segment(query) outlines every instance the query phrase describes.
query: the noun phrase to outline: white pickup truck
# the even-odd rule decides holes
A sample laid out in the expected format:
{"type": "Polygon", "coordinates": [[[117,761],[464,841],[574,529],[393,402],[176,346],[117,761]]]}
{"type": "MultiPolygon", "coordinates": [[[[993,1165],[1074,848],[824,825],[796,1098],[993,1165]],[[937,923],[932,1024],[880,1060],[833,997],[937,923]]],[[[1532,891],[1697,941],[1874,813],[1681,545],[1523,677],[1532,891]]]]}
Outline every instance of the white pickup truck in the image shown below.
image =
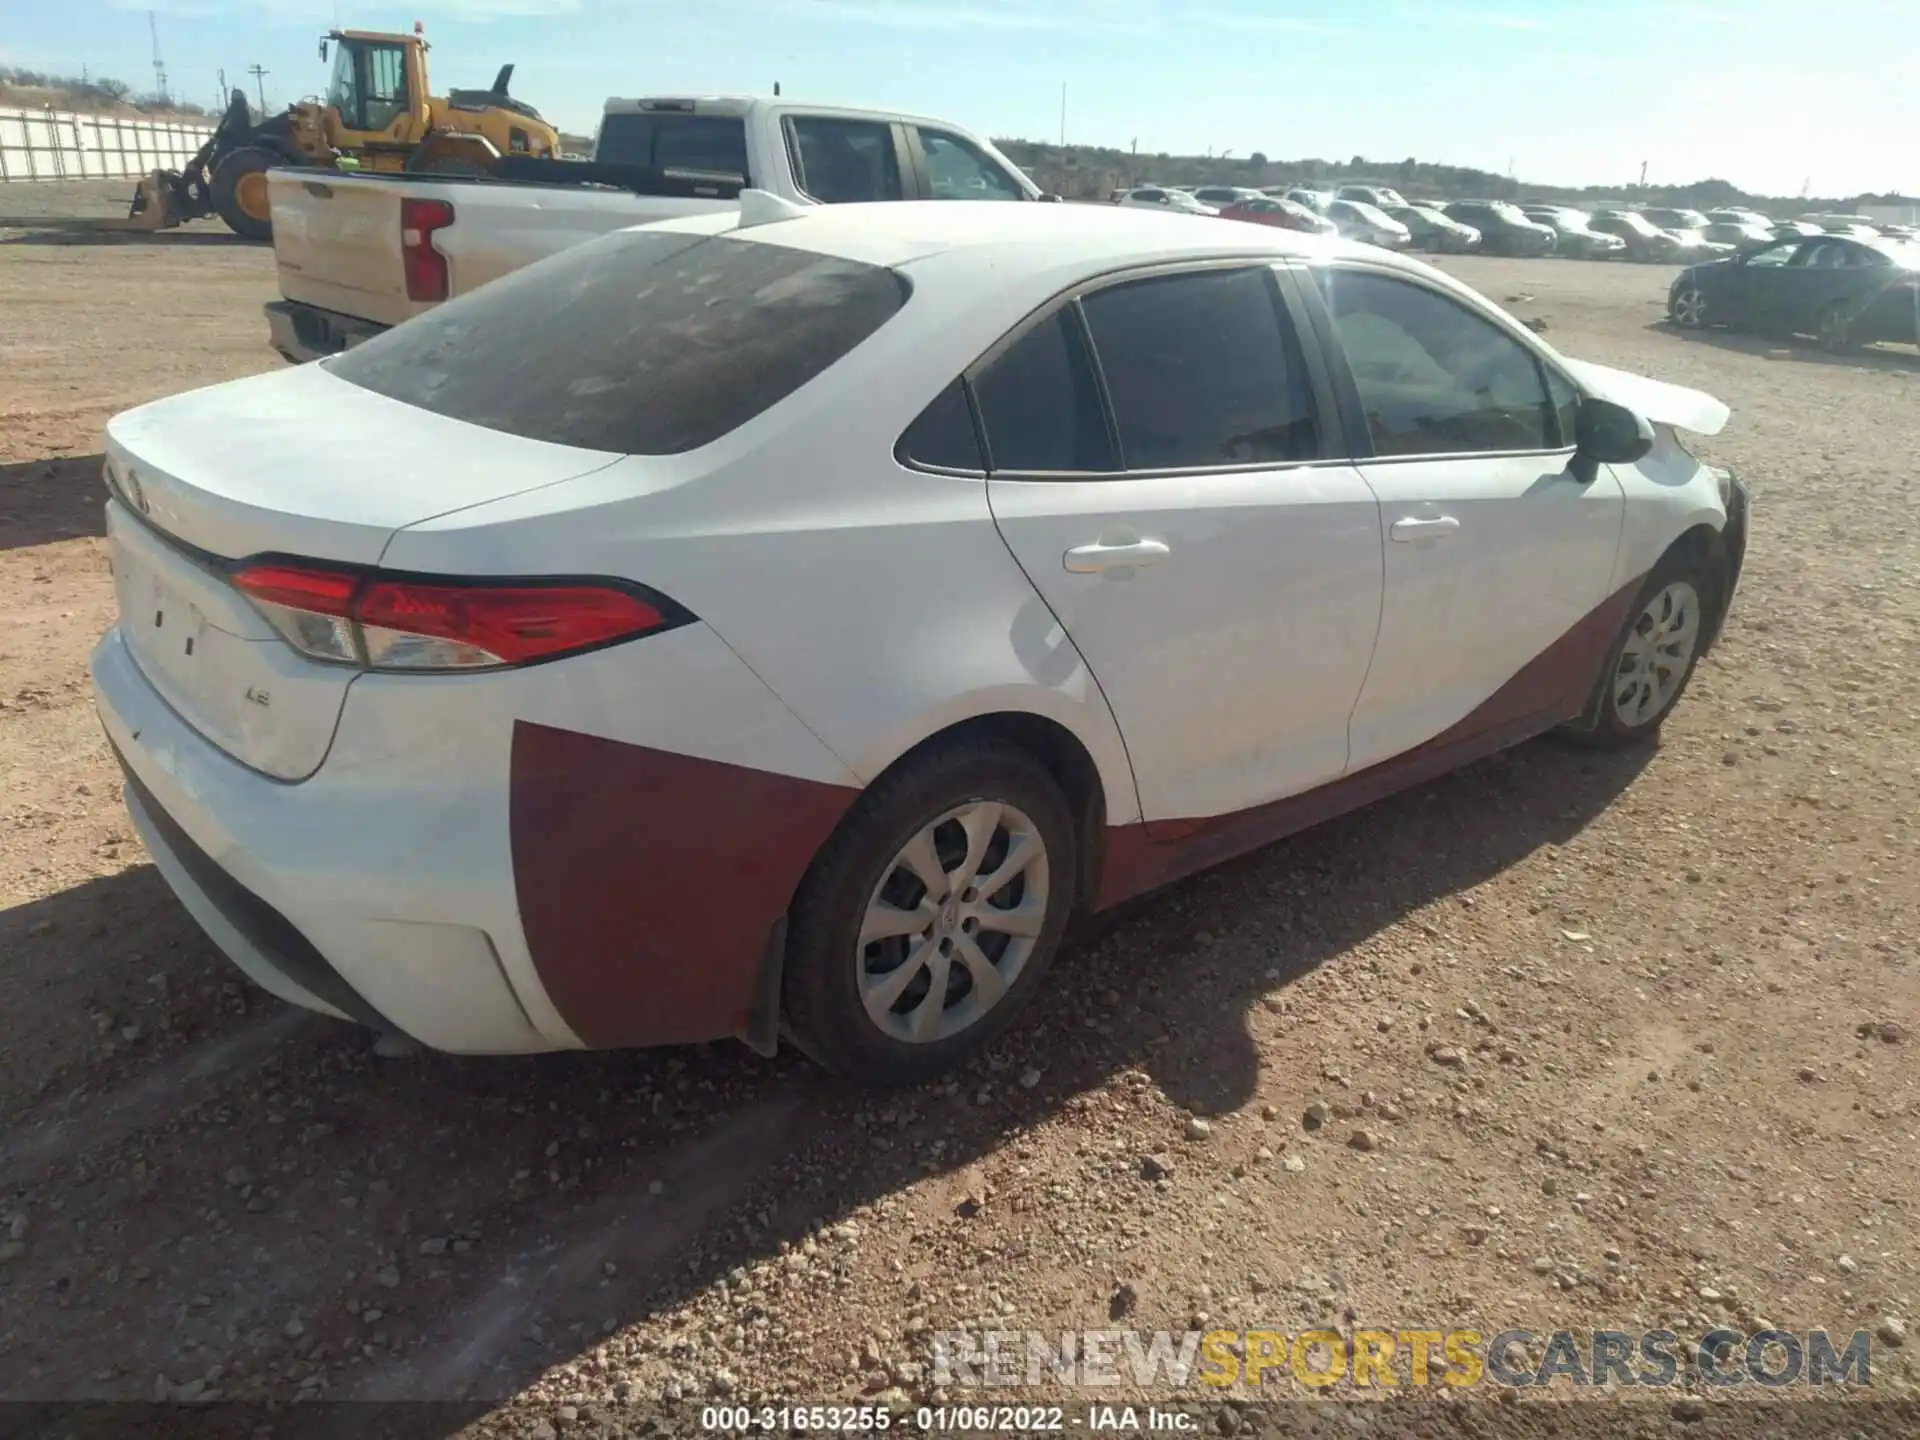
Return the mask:
{"type": "Polygon", "coordinates": [[[491,177],[418,176],[291,168],[268,173],[281,300],[266,305],[272,347],[296,363],[337,352],[505,273],[606,232],[681,215],[737,207],[741,189],[763,190],[800,204],[922,199],[1053,200],[985,139],[947,122],[887,112],[842,109],[747,97],[609,99],[590,163],[508,157],[491,177]]]}

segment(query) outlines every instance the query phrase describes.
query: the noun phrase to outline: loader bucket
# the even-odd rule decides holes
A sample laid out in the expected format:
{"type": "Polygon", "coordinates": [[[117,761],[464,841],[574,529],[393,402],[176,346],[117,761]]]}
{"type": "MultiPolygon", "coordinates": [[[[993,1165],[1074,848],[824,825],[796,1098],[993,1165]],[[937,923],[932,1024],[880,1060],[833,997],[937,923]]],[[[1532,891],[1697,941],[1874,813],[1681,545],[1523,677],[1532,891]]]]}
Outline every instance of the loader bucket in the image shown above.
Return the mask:
{"type": "Polygon", "coordinates": [[[174,178],[169,172],[158,170],[151,172],[139,182],[131,202],[125,226],[128,230],[155,231],[174,227],[181,223],[180,217],[174,213],[170,202],[175,192],[174,178]]]}

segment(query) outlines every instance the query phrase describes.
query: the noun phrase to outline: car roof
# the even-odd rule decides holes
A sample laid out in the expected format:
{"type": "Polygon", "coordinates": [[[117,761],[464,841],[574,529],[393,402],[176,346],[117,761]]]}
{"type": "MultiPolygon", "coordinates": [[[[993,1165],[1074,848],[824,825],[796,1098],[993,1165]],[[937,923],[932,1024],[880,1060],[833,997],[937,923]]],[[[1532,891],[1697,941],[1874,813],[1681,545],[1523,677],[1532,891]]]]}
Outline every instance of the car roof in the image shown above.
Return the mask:
{"type": "Polygon", "coordinates": [[[742,227],[736,211],[653,222],[646,229],[732,235],[895,268],[924,265],[938,257],[943,270],[977,270],[982,277],[1005,267],[1055,270],[1082,267],[1089,274],[1141,264],[1246,256],[1325,258],[1337,253],[1412,266],[1409,262],[1373,247],[1300,232],[1260,228],[1202,216],[1069,203],[969,201],[904,201],[810,207],[789,218],[742,227]]]}

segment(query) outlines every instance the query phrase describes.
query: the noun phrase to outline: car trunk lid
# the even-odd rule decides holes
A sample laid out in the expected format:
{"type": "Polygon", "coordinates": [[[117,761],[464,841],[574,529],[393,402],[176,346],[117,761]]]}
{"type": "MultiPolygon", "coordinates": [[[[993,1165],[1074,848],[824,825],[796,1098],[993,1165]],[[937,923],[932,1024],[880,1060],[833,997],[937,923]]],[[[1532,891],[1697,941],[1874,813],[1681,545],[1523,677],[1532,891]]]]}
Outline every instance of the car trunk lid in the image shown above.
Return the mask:
{"type": "Polygon", "coordinates": [[[236,560],[270,554],[372,567],[398,528],[587,473],[618,457],[529,440],[438,417],[338,380],[317,364],[165,399],[118,416],[108,426],[109,545],[123,637],[154,688],[199,733],[239,762],[283,780],[304,780],[322,764],[355,668],[317,664],[295,653],[226,578],[236,560]]]}

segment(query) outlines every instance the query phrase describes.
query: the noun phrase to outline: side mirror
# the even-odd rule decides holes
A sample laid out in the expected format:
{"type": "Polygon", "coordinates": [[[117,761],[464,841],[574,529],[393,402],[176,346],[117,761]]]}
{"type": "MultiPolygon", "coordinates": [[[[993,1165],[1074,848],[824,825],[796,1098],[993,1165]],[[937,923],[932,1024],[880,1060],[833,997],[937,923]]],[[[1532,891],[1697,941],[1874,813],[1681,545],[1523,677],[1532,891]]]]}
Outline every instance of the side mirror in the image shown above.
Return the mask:
{"type": "Polygon", "coordinates": [[[1599,464],[1632,464],[1648,454],[1656,443],[1651,423],[1634,412],[1614,402],[1594,397],[1584,397],[1578,407],[1575,423],[1575,453],[1568,469],[1584,484],[1591,484],[1597,476],[1599,464]]]}

